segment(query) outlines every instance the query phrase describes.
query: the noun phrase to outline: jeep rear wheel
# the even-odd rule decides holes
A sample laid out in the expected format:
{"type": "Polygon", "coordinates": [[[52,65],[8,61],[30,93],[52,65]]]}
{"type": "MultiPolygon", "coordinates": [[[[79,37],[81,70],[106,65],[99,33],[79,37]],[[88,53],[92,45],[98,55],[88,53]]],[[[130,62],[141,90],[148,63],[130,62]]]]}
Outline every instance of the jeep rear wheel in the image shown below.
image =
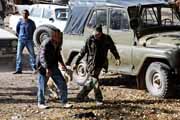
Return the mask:
{"type": "Polygon", "coordinates": [[[147,89],[151,95],[159,97],[167,97],[171,96],[172,87],[173,83],[173,81],[171,81],[170,71],[170,67],[167,65],[163,63],[158,62],[154,62],[150,64],[146,72],[145,79],[147,89]]]}
{"type": "Polygon", "coordinates": [[[87,66],[85,61],[82,60],[78,65],[77,67],[73,72],[73,79],[78,85],[83,86],[84,86],[85,83],[88,77],[88,75],[86,69],[87,66]]]}

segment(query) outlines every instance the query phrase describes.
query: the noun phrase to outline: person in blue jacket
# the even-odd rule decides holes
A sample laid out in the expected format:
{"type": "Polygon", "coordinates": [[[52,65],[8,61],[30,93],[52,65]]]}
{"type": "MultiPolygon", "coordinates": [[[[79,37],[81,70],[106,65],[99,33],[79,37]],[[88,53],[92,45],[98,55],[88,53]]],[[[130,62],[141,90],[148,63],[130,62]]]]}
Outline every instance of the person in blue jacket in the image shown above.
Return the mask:
{"type": "Polygon", "coordinates": [[[29,59],[31,67],[34,73],[36,69],[36,61],[34,49],[33,36],[33,34],[36,28],[34,21],[32,21],[32,20],[28,18],[29,14],[29,11],[25,9],[25,10],[22,11],[23,18],[19,20],[18,24],[17,22],[16,30],[18,38],[17,52],[16,59],[16,72],[15,70],[14,74],[21,74],[22,72],[22,54],[25,47],[26,47],[29,53],[29,59]]]}

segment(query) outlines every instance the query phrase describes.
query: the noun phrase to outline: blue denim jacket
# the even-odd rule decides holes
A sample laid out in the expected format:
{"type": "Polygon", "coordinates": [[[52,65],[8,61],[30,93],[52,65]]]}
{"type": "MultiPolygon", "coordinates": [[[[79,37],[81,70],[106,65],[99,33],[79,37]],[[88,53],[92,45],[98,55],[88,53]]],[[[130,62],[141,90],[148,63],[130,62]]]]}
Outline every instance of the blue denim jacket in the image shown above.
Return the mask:
{"type": "Polygon", "coordinates": [[[33,34],[36,28],[34,21],[33,21],[30,19],[26,20],[28,21],[26,22],[22,19],[20,19],[16,27],[16,29],[19,40],[24,41],[28,40],[32,40],[33,38],[33,34]]]}

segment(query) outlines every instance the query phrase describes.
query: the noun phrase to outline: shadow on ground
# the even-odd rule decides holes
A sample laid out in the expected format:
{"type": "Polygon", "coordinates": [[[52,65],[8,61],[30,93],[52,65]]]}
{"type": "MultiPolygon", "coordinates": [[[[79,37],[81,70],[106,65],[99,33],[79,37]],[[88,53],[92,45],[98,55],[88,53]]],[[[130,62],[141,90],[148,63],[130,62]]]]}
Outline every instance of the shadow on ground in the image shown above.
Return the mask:
{"type": "Polygon", "coordinates": [[[153,105],[156,104],[163,103],[170,104],[174,102],[174,100],[163,100],[165,99],[159,100],[152,100],[142,99],[140,100],[108,100],[104,101],[104,105],[100,106],[93,105],[87,106],[81,106],[71,108],[73,109],[81,109],[85,111],[89,111],[103,110],[104,112],[105,113],[101,114],[98,116],[97,117],[98,120],[103,119],[108,119],[108,117],[112,119],[112,118],[115,119],[121,120],[120,118],[122,118],[122,120],[128,119],[136,119],[140,120],[142,119],[144,120],[143,116],[151,116],[156,118],[154,119],[159,119],[155,117],[157,117],[157,114],[166,114],[171,115],[176,114],[179,112],[175,110],[172,110],[164,108],[158,108],[160,107],[153,105]]]}
{"type": "Polygon", "coordinates": [[[130,88],[135,89],[137,88],[136,83],[136,81],[134,77],[126,76],[119,76],[115,77],[111,77],[101,78],[100,81],[100,85],[107,86],[118,86],[130,88]]]}
{"type": "MultiPolygon", "coordinates": [[[[0,63],[0,72],[11,72],[15,71],[16,63],[16,58],[15,57],[11,57],[9,58],[1,58],[0,63]]],[[[29,55],[27,54],[23,54],[23,71],[30,70],[31,70],[31,68],[29,64],[29,55]]]]}
{"type": "Polygon", "coordinates": [[[0,92],[0,104],[11,104],[26,103],[35,103],[36,101],[36,99],[35,101],[37,93],[37,88],[35,87],[27,87],[23,88],[15,87],[0,87],[0,91],[4,91],[2,92],[0,92]]]}
{"type": "MultiPolygon", "coordinates": [[[[135,77],[129,76],[116,76],[118,77],[114,77],[108,78],[109,77],[105,78],[101,78],[100,81],[100,85],[105,86],[118,86],[122,88],[124,88],[137,89],[137,86],[135,77]]],[[[177,85],[174,91],[172,96],[168,98],[172,99],[170,98],[179,99],[180,99],[180,85],[177,85]]]]}

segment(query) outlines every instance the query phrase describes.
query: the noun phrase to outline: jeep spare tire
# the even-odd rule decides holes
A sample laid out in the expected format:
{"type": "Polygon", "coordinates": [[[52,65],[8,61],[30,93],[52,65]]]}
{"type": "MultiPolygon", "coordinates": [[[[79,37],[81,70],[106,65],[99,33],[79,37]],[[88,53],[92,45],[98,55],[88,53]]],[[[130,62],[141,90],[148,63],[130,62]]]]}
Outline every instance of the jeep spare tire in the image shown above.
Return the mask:
{"type": "Polygon", "coordinates": [[[51,37],[52,37],[52,32],[58,29],[58,28],[55,27],[51,25],[42,25],[38,27],[35,31],[33,37],[33,39],[35,46],[39,48],[40,44],[41,46],[42,40],[43,42],[46,38],[51,37]]]}
{"type": "Polygon", "coordinates": [[[84,86],[87,80],[88,76],[86,69],[87,65],[85,61],[83,59],[77,66],[77,68],[73,71],[73,75],[72,78],[73,76],[73,81],[75,81],[78,85],[83,86],[84,86]]]}
{"type": "Polygon", "coordinates": [[[172,74],[171,76],[170,68],[167,64],[159,62],[154,62],[150,64],[146,72],[145,80],[147,89],[150,94],[157,97],[168,97],[172,96],[173,86],[172,87],[173,83],[173,82],[171,78],[172,74]]]}

